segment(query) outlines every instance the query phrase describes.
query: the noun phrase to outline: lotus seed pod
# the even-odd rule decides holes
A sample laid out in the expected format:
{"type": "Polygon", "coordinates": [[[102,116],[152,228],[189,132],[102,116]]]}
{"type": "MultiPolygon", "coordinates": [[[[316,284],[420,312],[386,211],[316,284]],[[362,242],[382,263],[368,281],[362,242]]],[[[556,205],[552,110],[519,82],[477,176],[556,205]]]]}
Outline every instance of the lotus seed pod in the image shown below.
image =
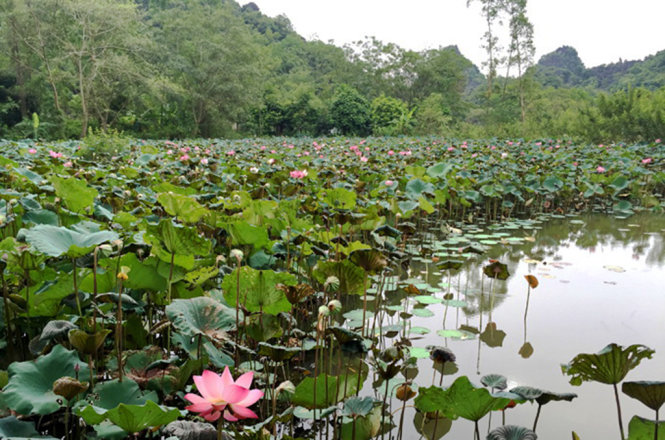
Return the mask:
{"type": "Polygon", "coordinates": [[[88,389],[88,382],[81,382],[71,377],[64,376],[58,379],[53,383],[53,392],[57,395],[61,396],[69,400],[84,391],[88,389]]]}
{"type": "Polygon", "coordinates": [[[327,306],[325,306],[323,305],[319,307],[318,312],[319,316],[328,316],[330,313],[330,311],[327,306]]]}

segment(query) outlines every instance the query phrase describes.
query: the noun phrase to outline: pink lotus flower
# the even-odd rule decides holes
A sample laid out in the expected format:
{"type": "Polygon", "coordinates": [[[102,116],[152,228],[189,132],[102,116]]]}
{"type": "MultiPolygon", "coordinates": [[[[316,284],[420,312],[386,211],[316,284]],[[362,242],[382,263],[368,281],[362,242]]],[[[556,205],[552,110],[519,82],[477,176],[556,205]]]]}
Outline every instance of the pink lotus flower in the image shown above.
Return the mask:
{"type": "Polygon", "coordinates": [[[655,140],[655,143],[661,143],[661,139],[659,138],[655,140]]]}
{"type": "Polygon", "coordinates": [[[200,163],[204,165],[208,164],[208,159],[204,157],[204,159],[203,157],[200,161],[200,163]]]}
{"type": "Polygon", "coordinates": [[[30,148],[28,151],[28,153],[32,154],[36,154],[37,152],[38,151],[34,148],[30,148]]]}
{"type": "Polygon", "coordinates": [[[360,161],[363,162],[368,162],[368,157],[362,156],[364,157],[360,157],[360,161]]]}
{"type": "Polygon", "coordinates": [[[604,167],[600,166],[599,165],[596,169],[597,172],[599,173],[603,173],[607,170],[604,167]]]}
{"type": "Polygon", "coordinates": [[[390,156],[394,155],[395,154],[393,150],[389,150],[387,154],[390,156]]]}
{"type": "Polygon", "coordinates": [[[181,156],[180,156],[179,160],[181,161],[185,161],[189,160],[190,156],[186,153],[181,156]]]}
{"type": "Polygon", "coordinates": [[[204,370],[201,376],[193,376],[197,388],[201,396],[191,393],[186,394],[185,398],[193,404],[185,408],[189,411],[197,412],[208,421],[213,422],[219,419],[222,414],[225,420],[232,421],[249,418],[259,418],[249,407],[263,397],[264,392],[258,389],[250,390],[254,372],[247,372],[234,381],[227,366],[221,376],[209,370],[204,370]]]}
{"type": "Polygon", "coordinates": [[[73,166],[73,163],[70,161],[68,161],[62,164],[64,165],[62,166],[70,168],[73,166]]]}
{"type": "Polygon", "coordinates": [[[228,150],[226,154],[229,156],[231,156],[235,155],[235,151],[234,150],[230,150],[229,152],[228,150]]]}
{"type": "Polygon", "coordinates": [[[384,183],[385,185],[389,187],[393,185],[394,183],[394,181],[390,180],[386,180],[384,183]]]}
{"type": "Polygon", "coordinates": [[[295,170],[290,172],[290,177],[298,179],[301,179],[307,176],[308,174],[307,170],[295,170]]]}
{"type": "Polygon", "coordinates": [[[649,158],[642,159],[642,164],[647,164],[652,162],[652,158],[649,157],[649,158]]]}
{"type": "Polygon", "coordinates": [[[60,158],[64,155],[60,152],[56,152],[52,150],[50,150],[49,153],[52,158],[60,158]]]}

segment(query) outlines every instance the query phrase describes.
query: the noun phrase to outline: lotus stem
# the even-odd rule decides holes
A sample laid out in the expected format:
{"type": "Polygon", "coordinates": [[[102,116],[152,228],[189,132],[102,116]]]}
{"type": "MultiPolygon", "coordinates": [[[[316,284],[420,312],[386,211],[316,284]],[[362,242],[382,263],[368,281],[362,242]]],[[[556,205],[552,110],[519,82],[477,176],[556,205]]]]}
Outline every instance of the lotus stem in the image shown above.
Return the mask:
{"type": "Polygon", "coordinates": [[[655,412],[656,412],[655,429],[654,436],[654,440],[658,440],[659,416],[659,409],[656,409],[655,412]]]}
{"type": "Polygon", "coordinates": [[[236,269],[237,273],[236,282],[236,324],[235,347],[235,364],[238,365],[239,350],[238,345],[239,347],[239,340],[240,330],[239,321],[240,299],[240,260],[238,260],[236,269]]]}
{"type": "Polygon", "coordinates": [[[613,386],[615,396],[615,400],[617,405],[617,409],[619,428],[620,430],[621,440],[625,440],[623,425],[622,420],[622,416],[619,398],[617,386],[616,382],[613,386]]]}
{"type": "MultiPolygon", "coordinates": [[[[171,304],[172,292],[172,286],[173,272],[174,266],[175,252],[171,252],[171,258],[169,272],[168,286],[167,297],[167,305],[171,304]]],[[[171,338],[171,325],[167,329],[167,352],[170,352],[171,338]]]]}
{"type": "Polygon", "coordinates": [[[363,299],[363,312],[362,319],[363,323],[362,332],[362,336],[365,337],[365,320],[366,316],[367,300],[367,284],[368,276],[367,271],[365,271],[364,278],[363,286],[364,290],[363,299]]]}
{"type": "MultiPolygon", "coordinates": [[[[384,425],[386,408],[386,404],[389,390],[389,381],[388,379],[384,379],[386,384],[385,389],[385,391],[382,405],[382,409],[381,426],[382,428],[384,425]]],[[[386,430],[382,429],[381,439],[383,440],[384,439],[385,431],[386,430]]]]}
{"type": "Polygon", "coordinates": [[[77,268],[76,259],[72,257],[73,273],[73,284],[75,299],[79,315],[80,316],[82,317],[82,310],[79,295],[77,281],[77,268]]]}
{"type": "Polygon", "coordinates": [[[478,420],[475,420],[474,423],[475,427],[474,434],[474,439],[480,440],[480,434],[478,420]]]}
{"type": "Polygon", "coordinates": [[[223,438],[223,420],[224,420],[223,416],[220,416],[217,423],[217,440],[222,440],[223,438]]]}
{"type": "Polygon", "coordinates": [[[116,342],[117,360],[118,366],[119,382],[123,382],[122,350],[122,321],[123,317],[122,310],[122,301],[123,279],[121,278],[119,279],[118,300],[117,306],[116,333],[116,342]]]}
{"type": "Polygon", "coordinates": [[[536,432],[536,429],[540,414],[542,406],[539,402],[536,415],[533,426],[533,431],[536,432]]]}
{"type": "Polygon", "coordinates": [[[8,291],[6,282],[4,276],[4,271],[0,269],[0,280],[2,284],[3,299],[4,305],[5,320],[7,328],[7,341],[9,342],[7,345],[9,357],[11,359],[13,359],[13,333],[11,329],[10,309],[8,303],[8,291]]]}

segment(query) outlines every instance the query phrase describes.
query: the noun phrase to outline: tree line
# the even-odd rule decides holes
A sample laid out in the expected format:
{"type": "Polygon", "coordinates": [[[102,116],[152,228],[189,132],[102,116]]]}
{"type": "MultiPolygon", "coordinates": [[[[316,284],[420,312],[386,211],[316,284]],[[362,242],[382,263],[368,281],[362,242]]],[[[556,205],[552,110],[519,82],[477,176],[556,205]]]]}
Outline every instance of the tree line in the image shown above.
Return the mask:
{"type": "Polygon", "coordinates": [[[486,49],[485,75],[453,46],[416,52],[371,37],[343,47],[320,41],[307,41],[295,32],[286,16],[266,17],[252,2],[242,7],[232,0],[8,0],[0,3],[0,137],[79,138],[99,132],[116,132],[143,138],[356,135],[436,135],[474,137],[577,137],[595,141],[607,140],[648,141],[665,134],[663,109],[665,89],[626,88],[607,95],[591,87],[555,87],[541,80],[534,64],[533,27],[528,19],[526,0],[478,0],[487,26],[481,45],[486,49]],[[506,42],[497,37],[501,25],[509,31],[506,42]]]}

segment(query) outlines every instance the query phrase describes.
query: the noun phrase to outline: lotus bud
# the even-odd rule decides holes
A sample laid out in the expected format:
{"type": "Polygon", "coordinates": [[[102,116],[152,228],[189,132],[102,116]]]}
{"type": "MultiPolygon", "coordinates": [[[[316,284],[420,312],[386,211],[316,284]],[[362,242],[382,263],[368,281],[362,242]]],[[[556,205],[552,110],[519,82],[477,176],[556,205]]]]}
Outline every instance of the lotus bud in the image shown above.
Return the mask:
{"type": "Polygon", "coordinates": [[[291,395],[295,394],[296,389],[294,384],[290,381],[284,381],[276,388],[275,393],[276,396],[280,394],[282,391],[287,393],[287,394],[291,395]]]}
{"type": "Polygon", "coordinates": [[[117,247],[119,251],[122,250],[123,245],[123,241],[119,239],[117,240],[116,240],[111,243],[112,245],[117,247]]]}
{"type": "Polygon", "coordinates": [[[104,244],[99,246],[99,249],[106,252],[112,252],[113,250],[113,248],[108,244],[104,244]]]}
{"type": "Polygon", "coordinates": [[[340,301],[338,300],[331,300],[328,304],[328,308],[330,312],[335,313],[341,311],[342,307],[342,305],[340,301]]]}
{"type": "Polygon", "coordinates": [[[56,202],[56,204],[60,202],[62,200],[58,197],[55,197],[54,202],[55,204],[56,202]]]}
{"type": "Polygon", "coordinates": [[[326,292],[335,292],[339,289],[340,285],[340,281],[338,277],[334,276],[329,276],[326,280],[324,284],[324,288],[326,292]]]}
{"type": "Polygon", "coordinates": [[[216,258],[215,262],[216,266],[221,262],[221,263],[225,263],[226,261],[226,257],[223,255],[218,255],[216,258]]]}
{"type": "Polygon", "coordinates": [[[319,317],[325,316],[329,316],[330,315],[330,311],[328,307],[323,305],[319,307],[318,311],[319,317]]]}
{"type": "Polygon", "coordinates": [[[232,249],[230,253],[230,258],[233,259],[235,259],[240,265],[240,263],[244,257],[244,255],[242,251],[238,249],[232,249]]]}

